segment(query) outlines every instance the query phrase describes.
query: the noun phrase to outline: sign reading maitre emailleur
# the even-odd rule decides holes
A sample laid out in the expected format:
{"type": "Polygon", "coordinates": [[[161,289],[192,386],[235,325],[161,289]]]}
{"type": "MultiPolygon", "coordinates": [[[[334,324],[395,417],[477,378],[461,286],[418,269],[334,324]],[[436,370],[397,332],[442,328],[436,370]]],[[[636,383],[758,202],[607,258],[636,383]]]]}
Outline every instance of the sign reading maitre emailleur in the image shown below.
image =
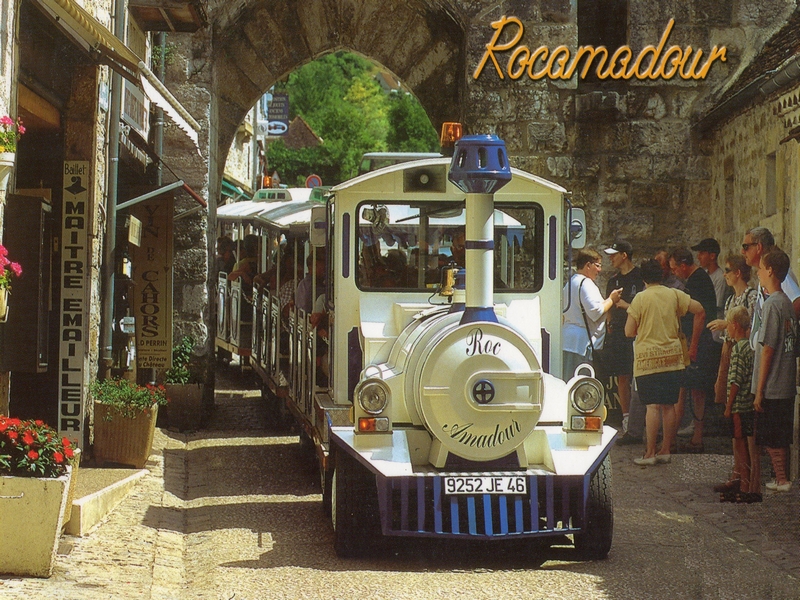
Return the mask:
{"type": "Polygon", "coordinates": [[[625,44],[612,52],[603,46],[580,46],[573,52],[564,44],[552,49],[542,45],[533,51],[526,45],[520,43],[524,34],[524,26],[518,18],[504,16],[490,25],[495,31],[472,77],[478,79],[490,61],[499,78],[504,79],[506,75],[514,81],[525,75],[531,79],[570,80],[576,73],[584,80],[593,70],[599,80],[610,79],[669,80],[676,76],[685,80],[696,80],[705,79],[714,61],[726,62],[726,46],[714,46],[705,58],[704,50],[687,45],[683,48],[677,45],[666,46],[675,22],[672,18],[666,26],[657,46],[647,45],[635,57],[632,49],[625,44]],[[504,68],[498,60],[497,54],[508,55],[504,68]],[[507,41],[499,43],[501,36],[507,36],[507,41]]]}
{"type": "Polygon", "coordinates": [[[58,425],[59,436],[68,438],[79,446],[83,443],[84,379],[84,368],[87,349],[87,295],[89,270],[88,257],[88,192],[91,180],[88,161],[65,161],[63,171],[63,192],[61,242],[61,262],[59,338],[58,389],[59,406],[58,425]]]}

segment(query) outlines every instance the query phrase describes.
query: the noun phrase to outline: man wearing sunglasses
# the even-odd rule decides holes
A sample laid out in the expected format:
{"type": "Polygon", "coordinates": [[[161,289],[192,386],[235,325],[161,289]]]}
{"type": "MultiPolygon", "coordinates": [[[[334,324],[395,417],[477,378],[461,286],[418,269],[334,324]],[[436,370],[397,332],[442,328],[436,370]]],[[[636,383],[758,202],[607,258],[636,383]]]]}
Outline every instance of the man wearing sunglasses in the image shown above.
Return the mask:
{"type": "MultiPolygon", "coordinates": [[[[742,245],[742,254],[749,265],[757,272],[759,268],[761,257],[775,246],[775,240],[769,229],[762,227],[756,227],[751,229],[745,234],[742,245]]],[[[790,269],[781,285],[782,289],[792,303],[796,317],[800,317],[800,287],[796,275],[790,269]]],[[[754,307],[751,326],[750,339],[751,346],[755,349],[757,336],[762,320],[762,308],[767,295],[764,289],[759,286],[759,293],[754,307]]]]}

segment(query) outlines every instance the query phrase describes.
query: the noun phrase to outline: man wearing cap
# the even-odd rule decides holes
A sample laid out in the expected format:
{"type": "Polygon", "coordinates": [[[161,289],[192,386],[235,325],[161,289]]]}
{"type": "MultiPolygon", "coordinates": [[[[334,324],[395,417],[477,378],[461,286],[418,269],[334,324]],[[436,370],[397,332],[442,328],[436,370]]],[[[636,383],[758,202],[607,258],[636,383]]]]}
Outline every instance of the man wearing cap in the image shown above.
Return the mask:
{"type": "MultiPolygon", "coordinates": [[[[699,264],[709,275],[712,281],[714,288],[716,297],[717,309],[715,318],[720,319],[724,319],[724,308],[727,297],[733,292],[726,282],[723,271],[718,264],[718,256],[720,252],[720,247],[718,242],[713,238],[706,238],[696,245],[691,247],[692,250],[697,252],[697,259],[699,264]]],[[[714,342],[721,343],[721,331],[713,333],[714,342]]]]}
{"type": "MultiPolygon", "coordinates": [[[[624,240],[618,240],[603,251],[609,255],[613,267],[616,271],[609,280],[607,286],[606,297],[610,296],[612,291],[622,289],[619,301],[609,310],[604,351],[604,365],[606,369],[605,375],[617,377],[619,402],[623,417],[622,427],[623,433],[627,433],[631,394],[631,383],[633,371],[633,339],[625,336],[625,324],[627,320],[627,310],[634,296],[645,288],[639,268],[634,266],[632,260],[633,250],[631,244],[624,240]]],[[[622,441],[626,441],[624,435],[622,441]]]]}

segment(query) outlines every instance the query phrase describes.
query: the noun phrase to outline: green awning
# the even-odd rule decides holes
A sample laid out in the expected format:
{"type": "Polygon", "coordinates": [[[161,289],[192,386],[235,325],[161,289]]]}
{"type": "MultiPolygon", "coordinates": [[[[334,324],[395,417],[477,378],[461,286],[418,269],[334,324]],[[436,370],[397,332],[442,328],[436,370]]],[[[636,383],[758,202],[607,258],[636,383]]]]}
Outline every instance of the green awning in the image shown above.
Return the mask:
{"type": "Polygon", "coordinates": [[[226,197],[231,198],[237,201],[240,200],[251,200],[252,196],[238,186],[237,186],[223,178],[221,188],[221,194],[226,197]]]}

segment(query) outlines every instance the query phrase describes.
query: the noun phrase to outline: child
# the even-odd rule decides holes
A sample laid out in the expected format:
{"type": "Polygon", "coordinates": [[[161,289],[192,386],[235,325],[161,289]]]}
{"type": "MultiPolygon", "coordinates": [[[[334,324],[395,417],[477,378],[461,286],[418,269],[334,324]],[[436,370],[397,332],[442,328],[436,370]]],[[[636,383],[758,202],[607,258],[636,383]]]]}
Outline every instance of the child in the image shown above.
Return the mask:
{"type": "Polygon", "coordinates": [[[780,287],[789,270],[790,261],[785,252],[775,247],[761,258],[758,274],[759,281],[769,295],[762,307],[762,322],[756,338],[753,381],[754,405],[756,412],[756,444],[765,447],[771,459],[776,479],[766,484],[768,491],[788,492],[791,486],[786,473],[787,450],[792,441],[793,409],[796,376],[795,341],[795,314],[790,300],[780,287]]]}
{"type": "Polygon", "coordinates": [[[724,416],[730,420],[733,443],[734,463],[733,476],[730,481],[715,487],[715,491],[721,492],[720,500],[741,503],[761,502],[762,498],[760,491],[760,472],[758,468],[759,458],[756,448],[754,434],[754,399],[751,389],[753,366],[753,351],[749,342],[750,316],[746,307],[740,305],[730,309],[726,315],[728,339],[732,342],[729,371],[727,377],[727,401],[724,416]],[[754,473],[758,479],[750,477],[754,473]]]}

